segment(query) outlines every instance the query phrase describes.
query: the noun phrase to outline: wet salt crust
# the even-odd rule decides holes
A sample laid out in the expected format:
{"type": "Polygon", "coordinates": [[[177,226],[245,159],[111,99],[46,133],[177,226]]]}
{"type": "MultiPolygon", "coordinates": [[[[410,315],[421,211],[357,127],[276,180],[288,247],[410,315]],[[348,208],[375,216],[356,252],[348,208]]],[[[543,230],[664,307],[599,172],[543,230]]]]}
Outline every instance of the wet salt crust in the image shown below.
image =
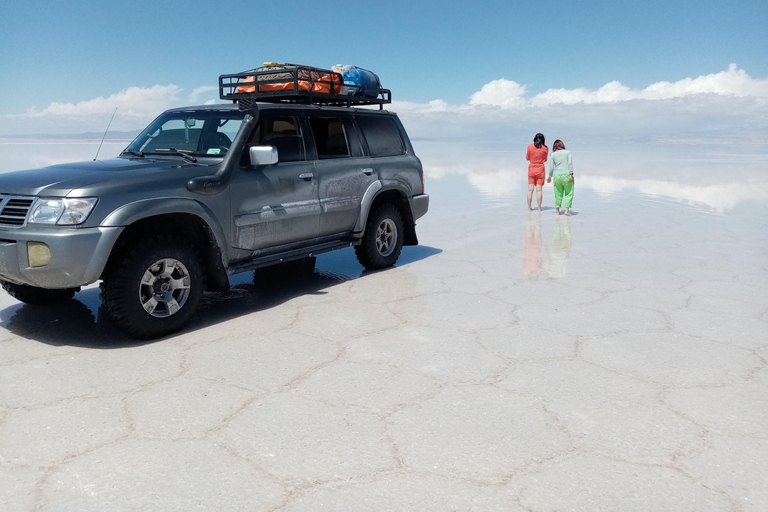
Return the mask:
{"type": "Polygon", "coordinates": [[[554,215],[552,188],[544,186],[544,212],[525,211],[525,163],[502,147],[467,155],[446,144],[420,142],[416,149],[424,162],[431,209],[417,227],[421,246],[405,248],[395,269],[364,274],[350,249],[320,256],[313,277],[283,286],[258,286],[249,275],[233,276],[231,292],[207,296],[197,318],[180,334],[145,344],[123,337],[99,309],[98,289],[92,285],[58,308],[34,308],[0,295],[0,508],[7,510],[199,509],[264,510],[504,510],[768,510],[768,367],[768,204],[766,155],[751,155],[751,172],[739,168],[739,156],[684,157],[640,150],[636,166],[618,175],[613,157],[574,148],[576,189],[572,218],[554,215]]]}

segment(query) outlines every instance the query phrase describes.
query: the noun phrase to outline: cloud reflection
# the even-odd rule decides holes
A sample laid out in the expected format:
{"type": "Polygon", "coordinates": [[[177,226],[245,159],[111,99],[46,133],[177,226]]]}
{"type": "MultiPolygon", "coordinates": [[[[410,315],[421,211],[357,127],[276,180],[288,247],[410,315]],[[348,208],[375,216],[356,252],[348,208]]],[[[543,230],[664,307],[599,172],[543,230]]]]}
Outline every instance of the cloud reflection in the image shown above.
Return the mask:
{"type": "MultiPolygon", "coordinates": [[[[651,195],[722,212],[730,210],[745,202],[768,203],[768,155],[756,151],[744,152],[744,146],[665,145],[649,142],[626,145],[620,148],[580,148],[578,144],[572,144],[577,187],[579,191],[592,191],[604,197],[624,193],[651,195]]],[[[439,180],[451,175],[461,175],[484,197],[496,200],[504,198],[514,199],[517,194],[522,194],[526,187],[525,141],[521,141],[519,150],[498,150],[512,145],[505,141],[478,141],[474,144],[452,145],[439,141],[417,143],[417,151],[423,163],[427,180],[439,180]]],[[[545,185],[545,197],[552,194],[550,185],[545,185]]]]}
{"type": "MultiPolygon", "coordinates": [[[[710,146],[693,144],[664,145],[652,142],[630,144],[617,147],[589,147],[565,140],[573,152],[578,191],[589,190],[604,196],[627,193],[652,195],[694,205],[699,205],[719,212],[728,211],[745,202],[768,203],[768,155],[763,148],[732,145],[710,146]]],[[[528,141],[465,139],[460,145],[449,140],[416,140],[414,144],[423,164],[428,187],[430,181],[458,175],[463,176],[472,188],[486,198],[494,200],[513,200],[526,189],[527,165],[525,158],[525,146],[528,141]]],[[[27,140],[0,138],[0,172],[42,167],[54,164],[94,159],[100,140],[27,140]]],[[[115,157],[129,141],[106,140],[99,154],[100,159],[115,157]]],[[[551,184],[544,191],[551,196],[551,184]]]]}
{"type": "Polygon", "coordinates": [[[641,180],[631,180],[606,176],[587,176],[579,178],[579,186],[589,188],[602,195],[613,195],[617,193],[629,191],[672,199],[681,202],[705,206],[720,212],[730,210],[743,202],[768,202],[768,183],[761,181],[700,185],[670,181],[639,179],[641,180]]]}

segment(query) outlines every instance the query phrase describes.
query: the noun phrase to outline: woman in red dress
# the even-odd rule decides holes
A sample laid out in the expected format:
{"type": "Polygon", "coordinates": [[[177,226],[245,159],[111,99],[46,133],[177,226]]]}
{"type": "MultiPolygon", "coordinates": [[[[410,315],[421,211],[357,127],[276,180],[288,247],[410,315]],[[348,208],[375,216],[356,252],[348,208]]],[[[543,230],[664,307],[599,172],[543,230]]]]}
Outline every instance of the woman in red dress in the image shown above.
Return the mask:
{"type": "Polygon", "coordinates": [[[541,212],[542,200],[542,189],[545,179],[545,168],[544,164],[547,160],[548,152],[548,148],[545,144],[545,138],[543,134],[537,133],[533,140],[533,144],[529,145],[527,149],[526,159],[530,162],[528,169],[528,189],[527,200],[529,210],[533,210],[531,205],[534,188],[536,188],[538,208],[541,212]]]}

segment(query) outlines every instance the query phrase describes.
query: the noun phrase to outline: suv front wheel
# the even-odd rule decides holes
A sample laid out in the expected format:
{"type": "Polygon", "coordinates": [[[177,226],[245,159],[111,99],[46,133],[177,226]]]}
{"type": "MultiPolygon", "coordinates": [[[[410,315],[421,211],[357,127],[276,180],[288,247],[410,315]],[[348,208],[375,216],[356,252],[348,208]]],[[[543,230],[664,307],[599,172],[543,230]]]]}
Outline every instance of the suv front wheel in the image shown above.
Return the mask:
{"type": "Polygon", "coordinates": [[[387,203],[380,206],[369,216],[361,243],[355,249],[357,259],[365,268],[373,270],[385,268],[394,265],[398,259],[402,249],[403,241],[403,222],[399,211],[394,205],[387,203]]]}
{"type": "Polygon", "coordinates": [[[159,337],[180,330],[191,318],[197,308],[202,293],[203,283],[202,270],[199,256],[190,243],[180,237],[154,236],[140,243],[124,257],[115,263],[101,285],[103,303],[117,327],[135,337],[145,339],[159,337]]]}

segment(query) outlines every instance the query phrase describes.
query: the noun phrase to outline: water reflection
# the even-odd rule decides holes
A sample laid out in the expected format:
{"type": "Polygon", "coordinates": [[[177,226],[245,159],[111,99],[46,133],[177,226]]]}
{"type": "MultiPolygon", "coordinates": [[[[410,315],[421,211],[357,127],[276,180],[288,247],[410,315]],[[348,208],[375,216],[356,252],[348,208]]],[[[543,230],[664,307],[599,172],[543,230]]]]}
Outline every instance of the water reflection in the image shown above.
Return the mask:
{"type": "MultiPolygon", "coordinates": [[[[22,139],[0,138],[0,173],[5,172],[39,168],[58,164],[93,160],[99,147],[99,140],[60,139],[56,140],[22,139]]],[[[116,157],[131,140],[105,140],[99,152],[99,160],[103,160],[116,157]]]]}
{"type": "Polygon", "coordinates": [[[572,244],[570,218],[565,216],[556,216],[554,222],[551,241],[547,247],[543,247],[542,224],[542,213],[535,211],[528,213],[526,224],[525,239],[525,250],[523,260],[523,273],[528,280],[553,279],[559,279],[566,275],[567,262],[570,255],[572,244]]]}
{"type": "MultiPolygon", "coordinates": [[[[142,341],[131,338],[117,329],[104,308],[100,305],[98,288],[88,288],[75,295],[75,298],[52,306],[36,306],[25,304],[0,311],[0,319],[6,329],[19,336],[56,346],[68,345],[89,348],[112,349],[143,345],[157,340],[142,341]]],[[[184,332],[189,333],[204,327],[217,324],[258,311],[267,310],[299,296],[311,294],[323,295],[325,289],[345,281],[346,277],[323,271],[297,273],[278,265],[268,272],[242,274],[233,279],[232,288],[226,292],[204,293],[199,310],[184,332]]]]}
{"type": "Polygon", "coordinates": [[[583,176],[579,181],[580,187],[586,187],[600,194],[608,196],[623,192],[632,192],[675,200],[684,203],[705,206],[720,212],[731,210],[741,203],[749,201],[758,202],[768,202],[768,183],[764,180],[742,183],[723,182],[715,184],[683,183],[659,180],[639,179],[634,180],[605,176],[583,176]]]}
{"type": "MultiPolygon", "coordinates": [[[[580,193],[587,190],[606,196],[623,192],[667,198],[679,202],[701,206],[719,211],[727,211],[744,202],[768,203],[768,155],[765,148],[753,147],[747,153],[741,146],[681,144],[672,147],[648,142],[625,145],[620,148],[590,147],[574,143],[568,147],[574,151],[574,167],[578,176],[580,193]]],[[[524,155],[528,141],[500,140],[476,140],[468,135],[462,144],[453,144],[448,140],[414,140],[416,151],[423,162],[428,189],[430,181],[441,180],[449,176],[462,176],[472,188],[498,205],[526,190],[527,163],[524,155]]],[[[0,172],[41,167],[54,164],[93,159],[100,140],[56,139],[22,139],[0,138],[0,172]]],[[[99,154],[100,160],[116,156],[129,141],[107,139],[99,154]]]]}
{"type": "Polygon", "coordinates": [[[555,279],[564,277],[566,273],[566,268],[571,249],[571,233],[570,218],[565,216],[558,216],[554,225],[552,239],[549,248],[546,269],[549,277],[555,279]]]}
{"type": "MultiPolygon", "coordinates": [[[[579,182],[579,192],[589,191],[605,197],[623,193],[659,197],[721,212],[730,210],[745,202],[768,204],[768,154],[763,150],[748,154],[740,152],[743,148],[728,146],[679,145],[672,148],[651,143],[639,143],[617,149],[574,147],[574,166],[579,182]]],[[[486,199],[493,200],[520,195],[526,188],[526,164],[523,144],[519,151],[512,151],[510,141],[497,141],[495,145],[485,144],[485,151],[467,151],[472,145],[450,145],[441,141],[419,142],[416,149],[423,163],[427,182],[444,179],[449,176],[461,176],[486,199]]],[[[552,193],[551,187],[545,187],[545,194],[552,193]]]]}
{"type": "MultiPolygon", "coordinates": [[[[328,289],[339,284],[378,273],[397,272],[393,269],[378,271],[364,270],[357,260],[353,249],[349,248],[320,255],[315,270],[304,260],[289,262],[235,275],[230,278],[231,289],[225,292],[205,293],[195,316],[183,332],[187,333],[260,311],[265,312],[293,299],[308,295],[326,295],[328,289]]],[[[6,296],[1,299],[13,305],[0,309],[0,325],[15,335],[55,346],[72,346],[107,349],[131,347],[154,342],[133,339],[117,329],[101,304],[99,288],[93,284],[77,293],[73,299],[48,306],[37,306],[16,303],[6,296]]],[[[398,266],[402,266],[439,254],[442,250],[426,246],[404,247],[398,266]]],[[[391,278],[398,279],[397,293],[407,296],[416,295],[415,273],[401,272],[391,278]]]]}
{"type": "Polygon", "coordinates": [[[523,260],[523,274],[530,280],[538,280],[542,275],[543,266],[542,263],[542,247],[541,224],[541,211],[529,212],[526,224],[525,243],[525,252],[523,260]]]}

